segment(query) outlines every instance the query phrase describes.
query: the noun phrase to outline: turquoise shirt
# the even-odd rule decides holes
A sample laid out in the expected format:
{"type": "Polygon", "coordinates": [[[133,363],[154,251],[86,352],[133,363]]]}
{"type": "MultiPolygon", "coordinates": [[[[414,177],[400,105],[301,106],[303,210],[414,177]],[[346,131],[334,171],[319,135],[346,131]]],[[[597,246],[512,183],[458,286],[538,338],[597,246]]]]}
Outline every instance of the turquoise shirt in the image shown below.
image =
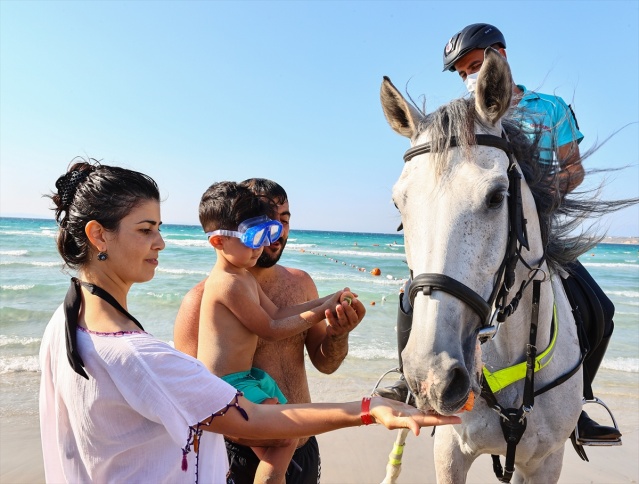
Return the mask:
{"type": "Polygon", "coordinates": [[[531,138],[536,130],[542,131],[539,145],[540,151],[540,161],[551,164],[556,163],[556,148],[575,141],[579,144],[583,138],[583,134],[579,130],[573,112],[561,97],[529,91],[522,85],[516,85],[524,93],[518,105],[526,111],[524,125],[530,129],[531,138]]]}

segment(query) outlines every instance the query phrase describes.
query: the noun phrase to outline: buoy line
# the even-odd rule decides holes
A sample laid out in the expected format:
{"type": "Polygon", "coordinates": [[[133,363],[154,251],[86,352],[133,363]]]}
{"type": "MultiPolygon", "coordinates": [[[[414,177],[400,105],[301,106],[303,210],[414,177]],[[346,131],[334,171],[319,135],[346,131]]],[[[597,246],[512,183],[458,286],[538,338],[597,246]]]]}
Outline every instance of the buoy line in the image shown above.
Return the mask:
{"type": "MultiPolygon", "coordinates": [[[[360,272],[368,272],[372,275],[376,277],[381,276],[381,270],[376,267],[368,271],[365,267],[360,267],[354,264],[349,264],[344,261],[340,261],[329,256],[318,252],[309,251],[302,248],[298,250],[301,251],[300,252],[327,258],[327,259],[336,263],[339,263],[345,266],[353,268],[360,272]]],[[[397,278],[391,275],[385,275],[388,280],[396,281],[402,283],[407,280],[403,278],[397,278]]]]}

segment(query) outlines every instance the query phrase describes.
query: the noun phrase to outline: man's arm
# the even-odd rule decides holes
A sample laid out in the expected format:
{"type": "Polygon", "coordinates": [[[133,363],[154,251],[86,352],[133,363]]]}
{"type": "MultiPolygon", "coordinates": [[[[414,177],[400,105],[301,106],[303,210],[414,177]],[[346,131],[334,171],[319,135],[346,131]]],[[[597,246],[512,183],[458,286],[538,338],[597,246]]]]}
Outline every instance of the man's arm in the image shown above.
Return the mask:
{"type": "Polygon", "coordinates": [[[557,156],[560,166],[560,170],[557,175],[557,179],[560,191],[562,195],[568,194],[583,182],[585,175],[584,169],[581,160],[579,148],[577,142],[573,142],[563,145],[557,148],[557,156]]]}
{"type": "Polygon", "coordinates": [[[176,317],[174,328],[174,343],[176,349],[196,358],[197,357],[200,309],[205,283],[205,279],[190,290],[184,297],[176,317]]]}
{"type": "MultiPolygon", "coordinates": [[[[343,316],[334,317],[329,320],[325,320],[315,325],[308,330],[305,343],[310,360],[317,370],[326,374],[330,374],[337,370],[348,353],[348,335],[362,320],[366,312],[363,304],[357,299],[353,299],[351,306],[345,308],[343,316]]],[[[318,293],[316,286],[310,277],[306,274],[305,284],[308,298],[316,298],[318,293]]]]}

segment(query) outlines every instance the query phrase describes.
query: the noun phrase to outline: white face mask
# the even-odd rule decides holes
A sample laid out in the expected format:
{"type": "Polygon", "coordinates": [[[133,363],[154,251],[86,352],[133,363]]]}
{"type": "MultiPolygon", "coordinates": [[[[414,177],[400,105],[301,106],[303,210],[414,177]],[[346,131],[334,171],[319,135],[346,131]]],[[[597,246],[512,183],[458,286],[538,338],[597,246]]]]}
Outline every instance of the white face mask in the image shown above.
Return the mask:
{"type": "Polygon", "coordinates": [[[479,71],[475,73],[468,75],[464,81],[464,83],[466,86],[469,93],[474,93],[479,73],[479,71]]]}

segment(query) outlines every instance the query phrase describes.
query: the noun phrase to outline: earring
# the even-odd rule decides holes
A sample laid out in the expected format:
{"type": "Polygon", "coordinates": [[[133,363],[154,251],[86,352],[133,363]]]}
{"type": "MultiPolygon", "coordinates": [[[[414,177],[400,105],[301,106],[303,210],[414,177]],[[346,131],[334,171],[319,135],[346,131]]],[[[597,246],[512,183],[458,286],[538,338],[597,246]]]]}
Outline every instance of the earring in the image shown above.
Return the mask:
{"type": "Polygon", "coordinates": [[[108,257],[107,253],[105,252],[100,251],[97,256],[97,259],[100,261],[106,261],[108,257]]]}

